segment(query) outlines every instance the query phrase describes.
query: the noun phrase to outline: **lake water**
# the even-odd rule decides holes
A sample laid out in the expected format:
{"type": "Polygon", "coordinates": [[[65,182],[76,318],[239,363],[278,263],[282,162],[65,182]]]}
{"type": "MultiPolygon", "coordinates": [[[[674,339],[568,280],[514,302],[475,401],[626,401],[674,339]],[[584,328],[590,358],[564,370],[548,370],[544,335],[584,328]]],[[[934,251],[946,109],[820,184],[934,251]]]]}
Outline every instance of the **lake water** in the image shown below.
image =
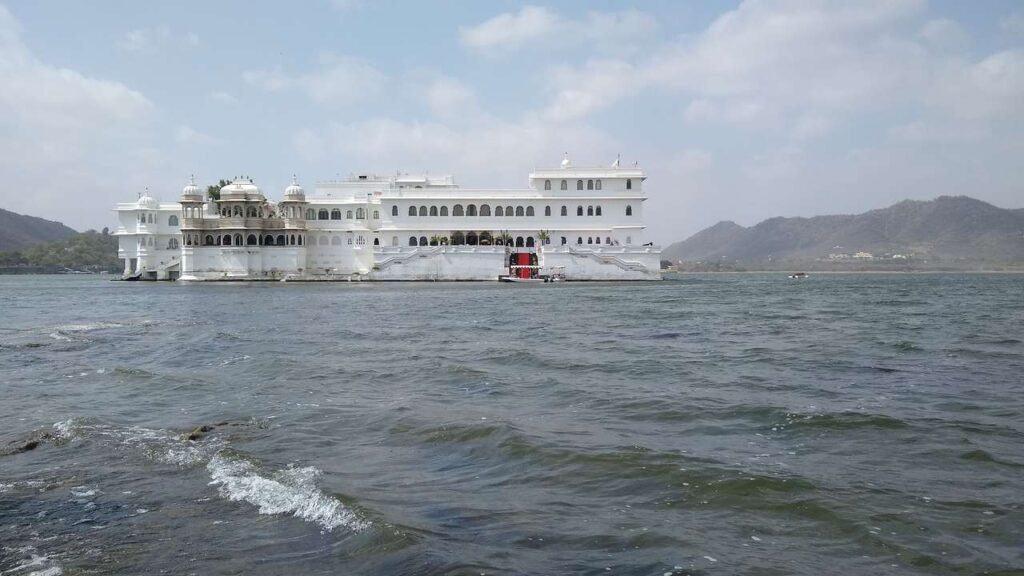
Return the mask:
{"type": "Polygon", "coordinates": [[[684,276],[660,283],[531,285],[474,284],[228,284],[122,283],[95,276],[0,277],[0,574],[644,574],[1021,574],[1024,560],[1024,275],[817,275],[795,282],[781,274],[684,276]]]}

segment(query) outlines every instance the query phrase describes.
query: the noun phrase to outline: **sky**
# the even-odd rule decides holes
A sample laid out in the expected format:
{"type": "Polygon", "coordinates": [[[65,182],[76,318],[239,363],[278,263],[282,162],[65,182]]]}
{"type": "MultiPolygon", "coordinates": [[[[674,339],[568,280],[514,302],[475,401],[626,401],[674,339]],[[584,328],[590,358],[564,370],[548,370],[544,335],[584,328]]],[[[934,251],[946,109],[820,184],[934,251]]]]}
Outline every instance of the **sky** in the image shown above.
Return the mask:
{"type": "Polygon", "coordinates": [[[637,162],[646,172],[648,238],[667,245],[724,219],[748,226],[768,217],[862,212],[910,199],[965,194],[1008,208],[1024,208],[1024,4],[1016,0],[932,1],[918,0],[679,2],[673,0],[642,2],[575,1],[529,4],[497,1],[377,2],[356,0],[147,2],[102,0],[0,0],[0,207],[66,223],[79,230],[115,225],[113,204],[133,200],[145,189],[162,201],[175,201],[192,173],[201,186],[238,175],[251,176],[270,198],[279,198],[294,173],[308,190],[322,180],[369,172],[455,174],[457,184],[472,188],[524,187],[532,169],[557,166],[566,151],[577,167],[637,162]]]}

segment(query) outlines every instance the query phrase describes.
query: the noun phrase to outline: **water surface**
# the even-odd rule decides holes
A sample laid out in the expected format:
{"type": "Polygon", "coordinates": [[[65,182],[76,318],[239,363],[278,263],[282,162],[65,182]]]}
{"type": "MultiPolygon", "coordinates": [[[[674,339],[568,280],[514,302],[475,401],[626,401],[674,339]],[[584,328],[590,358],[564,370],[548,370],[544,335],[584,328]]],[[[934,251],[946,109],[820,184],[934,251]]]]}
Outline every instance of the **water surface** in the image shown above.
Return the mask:
{"type": "Polygon", "coordinates": [[[1024,275],[815,275],[802,282],[771,274],[684,276],[663,283],[542,285],[452,284],[184,284],[108,282],[104,277],[0,277],[0,575],[12,574],[594,574],[1006,574],[1024,571],[1024,275]]]}

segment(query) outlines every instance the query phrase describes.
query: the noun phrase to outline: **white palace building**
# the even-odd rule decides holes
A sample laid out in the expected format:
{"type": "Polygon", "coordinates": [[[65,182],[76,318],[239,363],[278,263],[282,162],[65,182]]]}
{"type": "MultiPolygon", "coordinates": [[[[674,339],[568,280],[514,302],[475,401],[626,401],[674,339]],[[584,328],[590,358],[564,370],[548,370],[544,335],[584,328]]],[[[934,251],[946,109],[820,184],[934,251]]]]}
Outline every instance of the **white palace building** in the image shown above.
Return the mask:
{"type": "Polygon", "coordinates": [[[559,168],[533,171],[526,189],[470,189],[458,187],[451,176],[405,175],[389,176],[357,175],[345,180],[321,182],[310,196],[293,180],[279,202],[270,201],[250,178],[239,178],[220,189],[219,199],[210,199],[193,181],[183,188],[179,202],[159,203],[147,193],[134,202],[117,204],[119,255],[124,261],[124,279],[208,281],[237,280],[495,280],[511,271],[510,265],[526,263],[533,272],[555,271],[566,280],[660,280],[660,248],[644,242],[643,213],[645,174],[639,167],[574,167],[567,156],[559,168]]]}

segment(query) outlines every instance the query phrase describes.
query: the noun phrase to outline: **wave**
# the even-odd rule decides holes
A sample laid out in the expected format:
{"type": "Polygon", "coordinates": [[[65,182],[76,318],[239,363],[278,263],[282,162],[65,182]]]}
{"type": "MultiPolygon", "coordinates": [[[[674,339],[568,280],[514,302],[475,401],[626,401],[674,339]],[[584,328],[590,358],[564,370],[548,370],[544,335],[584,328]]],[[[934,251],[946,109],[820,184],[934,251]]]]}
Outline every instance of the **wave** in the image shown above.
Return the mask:
{"type": "MultiPolygon", "coordinates": [[[[263,515],[288,514],[319,525],[328,532],[342,526],[356,532],[367,529],[371,523],[343,505],[339,500],[318,490],[315,480],[322,474],[316,467],[291,467],[262,475],[254,459],[230,448],[228,442],[216,435],[217,428],[238,425],[266,428],[266,422],[255,418],[243,423],[224,422],[215,426],[203,426],[185,433],[134,426],[123,428],[81,419],[71,419],[53,424],[54,437],[64,442],[87,438],[110,442],[117,447],[136,450],[149,460],[182,468],[193,467],[204,464],[211,477],[210,485],[218,487],[220,495],[232,501],[244,501],[256,506],[263,515]]],[[[83,487],[81,495],[89,495],[83,487]]]]}
{"type": "Polygon", "coordinates": [[[314,482],[321,472],[313,467],[289,467],[266,476],[260,474],[256,465],[245,459],[233,458],[223,453],[217,453],[206,464],[212,480],[209,484],[218,486],[221,495],[231,501],[244,501],[256,506],[261,514],[271,515],[286,514],[318,524],[327,532],[343,526],[357,533],[370,527],[369,522],[361,518],[335,498],[320,491],[314,482]]]}

